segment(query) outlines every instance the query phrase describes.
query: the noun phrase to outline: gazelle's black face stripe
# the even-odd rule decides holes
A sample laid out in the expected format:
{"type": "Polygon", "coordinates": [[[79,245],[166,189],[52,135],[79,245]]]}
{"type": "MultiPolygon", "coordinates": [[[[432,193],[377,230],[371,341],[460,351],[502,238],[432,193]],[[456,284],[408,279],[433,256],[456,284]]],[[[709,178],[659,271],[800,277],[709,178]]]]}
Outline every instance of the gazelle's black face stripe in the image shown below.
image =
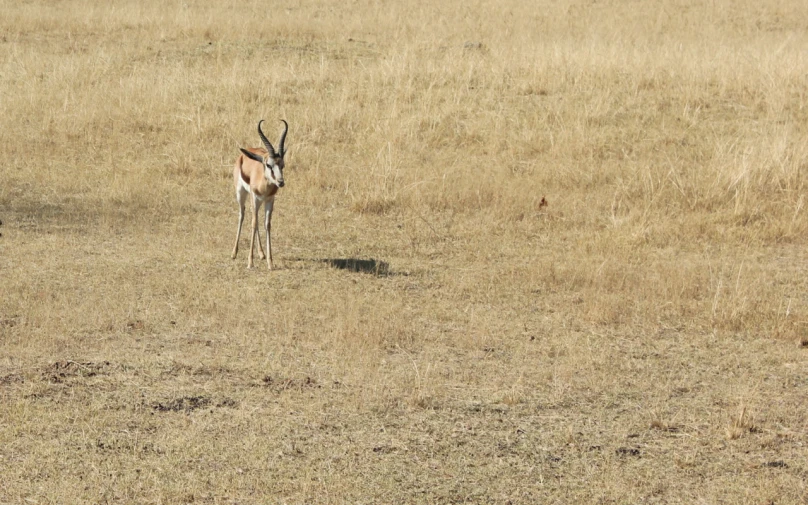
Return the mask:
{"type": "Polygon", "coordinates": [[[265,164],[265,173],[268,179],[274,183],[279,187],[283,187],[285,183],[283,175],[283,169],[284,163],[282,158],[278,157],[268,160],[265,164]]]}

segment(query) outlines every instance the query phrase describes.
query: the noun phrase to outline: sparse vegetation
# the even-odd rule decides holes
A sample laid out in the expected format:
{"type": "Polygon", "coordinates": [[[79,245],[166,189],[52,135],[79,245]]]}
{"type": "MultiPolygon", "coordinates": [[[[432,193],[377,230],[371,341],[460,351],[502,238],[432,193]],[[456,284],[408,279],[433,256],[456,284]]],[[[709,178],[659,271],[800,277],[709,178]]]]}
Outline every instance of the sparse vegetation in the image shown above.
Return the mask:
{"type": "Polygon", "coordinates": [[[808,220],[806,216],[808,149],[808,10],[798,0],[651,2],[418,2],[124,2],[0,0],[0,221],[0,503],[806,503],[808,372],[808,220]],[[288,119],[286,186],[276,201],[272,232],[276,272],[229,260],[237,211],[230,175],[239,147],[259,145],[254,124],[288,119]]]}

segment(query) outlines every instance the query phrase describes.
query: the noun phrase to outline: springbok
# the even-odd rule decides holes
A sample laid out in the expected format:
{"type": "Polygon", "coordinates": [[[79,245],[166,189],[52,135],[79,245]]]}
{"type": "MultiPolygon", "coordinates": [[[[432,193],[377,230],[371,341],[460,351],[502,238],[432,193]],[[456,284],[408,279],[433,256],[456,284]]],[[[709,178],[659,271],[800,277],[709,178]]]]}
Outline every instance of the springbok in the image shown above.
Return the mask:
{"type": "Polygon", "coordinates": [[[236,161],[233,172],[236,195],[239,206],[239,217],[237,233],[235,244],[232,254],[232,259],[236,259],[244,216],[246,200],[248,195],[252,195],[252,207],[253,211],[248,268],[253,268],[254,241],[257,234],[261,259],[267,258],[268,269],[273,270],[271,242],[271,219],[276,192],[285,185],[283,175],[285,148],[285,140],[288,130],[288,124],[285,120],[281,120],[285,127],[280,137],[279,148],[277,152],[261,130],[262,119],[258,124],[258,132],[265,148],[240,149],[242,153],[236,161]],[[258,211],[263,203],[265,211],[265,222],[266,242],[268,257],[264,253],[257,227],[258,223],[258,211]]]}

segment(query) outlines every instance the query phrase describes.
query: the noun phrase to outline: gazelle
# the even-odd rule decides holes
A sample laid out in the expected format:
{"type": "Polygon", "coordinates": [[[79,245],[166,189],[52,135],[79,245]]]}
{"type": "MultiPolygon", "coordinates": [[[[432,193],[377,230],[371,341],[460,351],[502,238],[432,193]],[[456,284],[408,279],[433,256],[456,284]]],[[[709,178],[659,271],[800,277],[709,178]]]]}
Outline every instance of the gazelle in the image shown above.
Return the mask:
{"type": "Polygon", "coordinates": [[[285,140],[288,130],[288,124],[285,120],[281,120],[285,126],[279,141],[279,150],[277,152],[261,130],[262,119],[258,124],[258,132],[265,148],[240,149],[242,153],[236,161],[233,174],[236,196],[239,206],[239,217],[237,233],[235,244],[232,254],[232,259],[236,259],[244,216],[246,202],[248,195],[252,196],[252,210],[253,210],[248,268],[253,268],[254,243],[257,234],[261,259],[266,258],[269,269],[273,269],[271,242],[271,219],[276,192],[285,185],[283,175],[285,148],[285,140]],[[264,204],[266,241],[268,257],[264,253],[257,227],[258,223],[258,213],[262,204],[264,204]]]}

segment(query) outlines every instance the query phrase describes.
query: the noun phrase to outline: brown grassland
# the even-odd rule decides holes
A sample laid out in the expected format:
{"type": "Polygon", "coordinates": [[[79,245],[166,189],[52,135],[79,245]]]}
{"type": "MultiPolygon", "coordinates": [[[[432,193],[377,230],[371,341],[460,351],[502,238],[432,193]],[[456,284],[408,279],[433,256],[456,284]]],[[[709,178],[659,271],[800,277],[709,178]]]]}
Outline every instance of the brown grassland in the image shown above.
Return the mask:
{"type": "Polygon", "coordinates": [[[366,503],[645,503],[806,504],[808,496],[808,11],[801,0],[544,1],[294,0],[287,2],[183,1],[0,0],[0,504],[23,503],[366,503]],[[264,117],[272,141],[288,119],[286,182],[276,201],[272,239],[277,271],[246,267],[248,233],[243,233],[238,259],[229,259],[238,216],[230,174],[239,147],[260,145],[255,126],[264,117]]]}

